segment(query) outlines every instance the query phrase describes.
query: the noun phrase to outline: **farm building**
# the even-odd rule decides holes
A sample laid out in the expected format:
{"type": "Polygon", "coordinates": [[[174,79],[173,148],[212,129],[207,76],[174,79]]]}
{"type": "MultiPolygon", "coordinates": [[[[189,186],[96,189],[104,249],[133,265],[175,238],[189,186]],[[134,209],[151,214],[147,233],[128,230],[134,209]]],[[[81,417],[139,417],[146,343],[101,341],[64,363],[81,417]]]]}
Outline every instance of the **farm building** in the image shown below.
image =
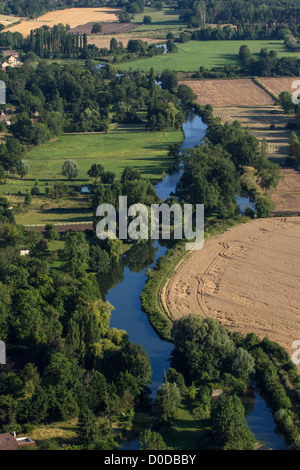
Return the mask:
{"type": "Polygon", "coordinates": [[[36,446],[35,442],[30,438],[28,437],[16,438],[16,433],[14,432],[12,433],[8,433],[0,434],[0,451],[3,450],[21,450],[22,446],[27,445],[25,446],[30,446],[35,448],[36,446]]]}

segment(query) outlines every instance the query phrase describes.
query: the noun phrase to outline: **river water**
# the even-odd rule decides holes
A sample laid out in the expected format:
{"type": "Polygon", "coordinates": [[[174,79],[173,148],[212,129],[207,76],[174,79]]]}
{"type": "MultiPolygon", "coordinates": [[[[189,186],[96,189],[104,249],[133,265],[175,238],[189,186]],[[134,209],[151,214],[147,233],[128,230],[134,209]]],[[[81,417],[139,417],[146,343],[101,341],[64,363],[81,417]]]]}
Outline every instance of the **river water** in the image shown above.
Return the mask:
{"type": "MultiPolygon", "coordinates": [[[[147,279],[146,272],[148,268],[152,269],[159,258],[166,253],[167,247],[158,241],[151,241],[131,259],[123,260],[116,271],[111,276],[105,276],[100,283],[103,295],[114,307],[111,318],[111,327],[127,330],[130,341],[143,346],[150,360],[153,374],[152,379],[151,389],[154,394],[163,381],[164,373],[171,366],[169,361],[173,345],[160,339],[150,324],[147,315],[142,311],[140,297],[147,279]]],[[[269,447],[276,449],[286,448],[283,438],[275,432],[275,424],[271,413],[257,391],[251,395],[245,397],[244,402],[246,406],[246,417],[249,427],[258,439],[269,447]]],[[[201,118],[190,112],[183,126],[184,138],[181,150],[199,145],[205,135],[207,126],[202,122],[201,118]]],[[[158,196],[164,200],[175,190],[183,170],[180,170],[166,176],[163,180],[155,186],[158,196]]],[[[138,443],[136,438],[122,442],[120,449],[133,450],[138,449],[138,443]]]]}

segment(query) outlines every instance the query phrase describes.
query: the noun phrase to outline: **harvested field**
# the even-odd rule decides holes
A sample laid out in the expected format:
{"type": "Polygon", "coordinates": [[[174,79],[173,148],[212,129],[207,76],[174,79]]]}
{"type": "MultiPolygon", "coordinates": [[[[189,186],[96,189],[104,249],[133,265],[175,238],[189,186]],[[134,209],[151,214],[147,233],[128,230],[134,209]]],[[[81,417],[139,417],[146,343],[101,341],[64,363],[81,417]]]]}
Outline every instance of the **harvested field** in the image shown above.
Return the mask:
{"type": "MultiPolygon", "coordinates": [[[[278,95],[282,92],[285,91],[292,93],[296,90],[292,88],[292,86],[293,82],[298,80],[299,82],[300,78],[300,77],[282,77],[276,78],[272,77],[268,78],[262,77],[264,78],[260,78],[261,82],[275,93],[278,95]]],[[[299,85],[298,84],[297,89],[299,89],[299,85]]]]}
{"type": "MultiPolygon", "coordinates": [[[[115,33],[117,34],[122,33],[126,33],[136,28],[139,25],[137,25],[133,23],[116,23],[114,22],[106,23],[100,22],[102,30],[101,35],[106,34],[111,34],[115,33]]],[[[71,32],[75,34],[77,33],[82,34],[86,33],[87,35],[91,35],[92,28],[95,22],[90,22],[86,24],[78,26],[75,28],[71,29],[71,32]]],[[[94,36],[96,37],[101,36],[98,34],[94,36]]]]}
{"type": "Polygon", "coordinates": [[[24,36],[28,36],[31,30],[46,25],[50,27],[60,23],[65,24],[69,24],[72,29],[80,25],[84,25],[91,22],[117,22],[116,12],[120,9],[108,8],[72,8],[70,9],[49,12],[34,20],[23,21],[19,24],[6,29],[12,32],[18,31],[24,36]]]}
{"type": "Polygon", "coordinates": [[[282,168],[281,173],[284,178],[284,180],[279,183],[277,190],[272,192],[271,195],[273,200],[276,205],[276,209],[273,214],[284,215],[300,215],[300,173],[294,169],[290,168],[282,168]]]}
{"type": "Polygon", "coordinates": [[[0,15],[0,24],[2,24],[6,27],[13,23],[14,23],[22,19],[22,18],[14,16],[4,15],[0,15]]]}
{"type": "Polygon", "coordinates": [[[251,79],[232,79],[228,80],[200,80],[179,82],[190,87],[197,95],[197,102],[202,105],[210,104],[214,107],[227,106],[257,106],[274,104],[274,99],[251,79]]]}
{"type": "Polygon", "coordinates": [[[139,33],[138,35],[134,35],[134,33],[131,34],[127,34],[109,35],[108,34],[104,35],[94,35],[88,37],[88,44],[95,44],[99,48],[109,48],[111,39],[114,38],[119,42],[122,42],[123,46],[126,47],[130,39],[139,39],[148,43],[149,44],[161,43],[163,41],[160,39],[149,37],[145,37],[139,33]]]}
{"type": "Polygon", "coordinates": [[[248,127],[255,136],[260,139],[264,138],[267,140],[270,154],[270,159],[283,167],[281,171],[284,180],[279,183],[277,191],[272,191],[272,198],[276,205],[274,214],[291,215],[295,215],[300,214],[300,172],[293,169],[284,168],[286,158],[289,154],[289,139],[290,135],[293,130],[285,129],[286,123],[294,121],[294,117],[284,114],[278,106],[269,106],[267,107],[251,107],[247,108],[229,107],[214,108],[214,115],[220,117],[223,122],[231,122],[238,120],[244,127],[248,127]],[[271,123],[275,124],[275,129],[271,131],[270,127],[271,123]]]}
{"type": "Polygon", "coordinates": [[[260,219],[231,229],[206,241],[202,250],[193,252],[179,267],[163,290],[163,296],[170,314],[174,320],[190,313],[194,313],[215,318],[231,330],[244,333],[255,332],[260,338],[267,337],[277,342],[292,353],[291,346],[294,341],[300,339],[300,315],[299,311],[300,295],[300,219],[296,217],[280,218],[260,219]]]}

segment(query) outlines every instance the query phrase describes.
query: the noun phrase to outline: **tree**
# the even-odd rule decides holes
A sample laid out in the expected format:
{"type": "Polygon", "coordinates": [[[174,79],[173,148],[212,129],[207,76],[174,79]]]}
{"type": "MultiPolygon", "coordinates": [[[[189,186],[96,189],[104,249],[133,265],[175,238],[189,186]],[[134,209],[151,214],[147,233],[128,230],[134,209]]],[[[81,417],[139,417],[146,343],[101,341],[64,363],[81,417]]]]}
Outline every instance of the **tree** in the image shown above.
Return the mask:
{"type": "Polygon", "coordinates": [[[126,166],[121,175],[121,183],[125,183],[132,180],[141,179],[141,176],[139,172],[133,168],[129,166],[126,166]]]}
{"type": "Polygon", "coordinates": [[[169,383],[175,383],[177,386],[182,396],[185,393],[186,389],[184,378],[182,374],[177,371],[173,368],[169,368],[166,375],[166,378],[169,383]]]}
{"type": "Polygon", "coordinates": [[[154,412],[157,423],[165,423],[169,422],[173,418],[174,418],[178,407],[181,401],[181,395],[177,386],[175,383],[166,382],[164,385],[159,388],[154,406],[154,412]]]}
{"type": "Polygon", "coordinates": [[[233,356],[232,361],[232,373],[238,377],[245,378],[243,377],[248,378],[250,374],[254,373],[255,365],[255,361],[253,357],[244,349],[240,347],[237,350],[233,356]]]}
{"type": "Polygon", "coordinates": [[[158,432],[154,432],[150,430],[145,430],[147,431],[142,432],[139,437],[139,450],[167,450],[167,447],[162,437],[158,432]]]}
{"type": "Polygon", "coordinates": [[[5,172],[4,168],[0,165],[0,180],[3,181],[5,177],[5,172]]]}
{"type": "Polygon", "coordinates": [[[109,271],[110,267],[110,259],[108,254],[104,249],[103,251],[99,245],[92,245],[90,249],[90,267],[94,272],[101,273],[106,273],[109,271]]]}
{"type": "Polygon", "coordinates": [[[292,114],[294,111],[294,105],[292,99],[292,95],[288,91],[284,91],[280,93],[279,98],[279,102],[286,114],[292,114]]]}
{"type": "Polygon", "coordinates": [[[115,52],[117,50],[118,46],[118,44],[116,38],[112,38],[110,41],[110,50],[111,52],[115,52]]]}
{"type": "Polygon", "coordinates": [[[66,236],[65,245],[64,250],[62,256],[65,262],[65,271],[69,273],[73,278],[85,276],[85,272],[88,267],[89,255],[89,247],[85,237],[84,233],[80,232],[68,232],[66,236]]]}
{"type": "Polygon", "coordinates": [[[169,53],[176,52],[177,50],[177,48],[173,39],[168,39],[166,45],[168,54],[169,53]]]}
{"type": "Polygon", "coordinates": [[[79,425],[78,437],[85,449],[94,449],[96,444],[100,437],[99,426],[99,421],[90,409],[86,405],[81,412],[79,418],[78,427],[79,425]]]}
{"type": "Polygon", "coordinates": [[[21,160],[21,161],[17,163],[17,172],[22,179],[27,175],[29,170],[29,166],[27,162],[25,160],[21,160]]]}
{"type": "Polygon", "coordinates": [[[32,201],[32,197],[30,193],[27,193],[25,196],[25,197],[24,201],[25,205],[30,205],[32,201]]]}
{"type": "Polygon", "coordinates": [[[116,176],[114,172],[106,171],[108,172],[102,172],[101,177],[101,181],[105,184],[112,184],[116,176]]]}
{"type": "Polygon", "coordinates": [[[244,417],[245,411],[241,401],[237,396],[233,395],[234,396],[220,397],[211,413],[212,431],[214,437],[220,448],[224,449],[247,450],[252,450],[256,449],[254,436],[251,432],[248,427],[244,417]]]}
{"type": "Polygon", "coordinates": [[[73,160],[69,159],[63,164],[62,169],[62,174],[68,178],[68,180],[72,181],[77,177],[79,172],[77,163],[73,160]]]}
{"type": "Polygon", "coordinates": [[[177,73],[174,71],[168,69],[168,70],[163,71],[161,75],[161,85],[162,89],[166,89],[172,93],[176,93],[177,92],[178,82],[177,73]]]}
{"type": "Polygon", "coordinates": [[[152,16],[146,15],[145,15],[143,19],[143,23],[146,24],[150,24],[152,20],[151,17],[152,16]]]}
{"type": "Polygon", "coordinates": [[[186,105],[190,105],[191,104],[196,100],[197,96],[189,86],[183,84],[179,84],[177,95],[180,100],[181,100],[182,104],[186,105]]]}
{"type": "Polygon", "coordinates": [[[39,373],[37,368],[34,364],[30,363],[27,363],[24,368],[22,374],[22,378],[24,382],[25,392],[25,396],[32,396],[35,390],[40,384],[40,378],[39,373]]]}
{"type": "Polygon", "coordinates": [[[278,184],[281,179],[283,179],[282,174],[281,176],[280,166],[273,162],[269,162],[268,160],[268,164],[264,166],[260,169],[258,173],[258,177],[259,185],[266,191],[272,188],[277,189],[278,184]]]}
{"type": "Polygon", "coordinates": [[[94,34],[98,34],[102,32],[102,27],[100,23],[98,22],[99,23],[95,23],[92,28],[91,33],[94,34]]]}
{"type": "Polygon", "coordinates": [[[258,198],[257,197],[256,203],[256,207],[257,217],[260,218],[264,218],[269,216],[271,212],[275,209],[275,205],[271,198],[269,196],[265,195],[258,198]]]}
{"type": "Polygon", "coordinates": [[[90,178],[95,178],[96,180],[100,178],[104,172],[104,167],[100,164],[93,164],[90,169],[89,169],[87,173],[90,178]]]}
{"type": "Polygon", "coordinates": [[[45,228],[45,232],[44,235],[46,239],[50,241],[53,240],[59,240],[60,238],[60,236],[54,224],[47,224],[45,228]]]}
{"type": "Polygon", "coordinates": [[[190,382],[195,381],[196,383],[204,379],[209,380],[218,379],[222,370],[224,370],[228,361],[232,356],[235,350],[233,342],[224,326],[219,324],[217,321],[211,318],[205,318],[195,314],[190,314],[174,322],[172,330],[172,337],[174,338],[175,348],[174,360],[172,362],[172,367],[174,367],[186,377],[190,382]]]}

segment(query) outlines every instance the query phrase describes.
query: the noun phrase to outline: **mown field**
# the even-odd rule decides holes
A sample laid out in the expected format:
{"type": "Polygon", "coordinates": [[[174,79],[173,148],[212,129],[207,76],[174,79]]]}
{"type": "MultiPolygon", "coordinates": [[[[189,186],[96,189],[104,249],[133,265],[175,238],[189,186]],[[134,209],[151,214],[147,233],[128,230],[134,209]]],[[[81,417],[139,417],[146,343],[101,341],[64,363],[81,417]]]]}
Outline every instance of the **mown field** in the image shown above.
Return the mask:
{"type": "Polygon", "coordinates": [[[67,222],[79,222],[89,220],[90,216],[90,205],[86,196],[64,199],[56,201],[45,197],[45,189],[46,185],[52,186],[57,182],[71,185],[79,188],[93,182],[86,173],[95,162],[103,165],[106,171],[113,171],[119,177],[123,169],[129,165],[138,170],[143,176],[148,178],[153,182],[158,181],[172,164],[172,157],[168,156],[168,150],[171,143],[181,142],[183,132],[174,130],[155,132],[143,130],[138,126],[120,126],[117,130],[107,134],[65,134],[35,149],[25,157],[29,165],[29,173],[22,180],[19,176],[11,177],[8,184],[0,186],[0,194],[8,196],[14,207],[24,203],[24,195],[30,191],[37,179],[41,196],[34,197],[29,213],[19,214],[17,218],[18,223],[27,224],[37,224],[67,222]],[[71,184],[61,173],[62,164],[68,159],[72,159],[77,162],[79,169],[79,176],[71,184]],[[23,195],[18,195],[21,190],[23,195]]]}
{"type": "Polygon", "coordinates": [[[0,15],[0,24],[2,24],[6,27],[7,27],[12,24],[16,22],[21,20],[22,18],[14,16],[6,15],[0,15]]]}
{"type": "Polygon", "coordinates": [[[124,168],[129,165],[139,170],[142,175],[154,181],[159,180],[164,172],[170,167],[172,157],[168,156],[168,149],[171,144],[182,141],[182,131],[169,130],[158,132],[147,131],[132,126],[128,127],[121,127],[116,131],[106,134],[65,134],[35,149],[25,157],[29,165],[29,173],[22,181],[19,177],[11,180],[9,184],[2,187],[5,191],[9,190],[14,191],[30,189],[37,178],[39,181],[39,185],[42,191],[47,181],[51,187],[57,181],[69,183],[61,174],[61,169],[64,162],[68,159],[72,159],[77,162],[79,169],[79,174],[74,183],[84,185],[92,182],[86,174],[93,163],[101,163],[107,171],[114,171],[118,177],[124,168]]]}
{"type": "Polygon", "coordinates": [[[274,98],[262,88],[255,83],[253,79],[243,78],[242,79],[216,80],[218,79],[198,80],[193,80],[180,82],[190,87],[197,96],[197,103],[203,105],[210,104],[214,107],[229,106],[252,106],[271,105],[275,103],[274,98]]]}
{"type": "Polygon", "coordinates": [[[239,65],[239,50],[241,45],[248,45],[252,53],[258,55],[263,47],[271,50],[275,50],[279,57],[296,57],[300,58],[300,53],[295,53],[289,52],[282,41],[255,40],[253,41],[194,41],[183,44],[178,44],[178,52],[134,61],[125,63],[118,66],[120,70],[138,69],[148,72],[152,66],[157,73],[169,68],[173,70],[187,72],[198,71],[200,66],[209,68],[230,65],[239,65]]]}
{"type": "Polygon", "coordinates": [[[164,8],[160,11],[155,10],[152,8],[146,7],[144,12],[134,15],[134,23],[143,23],[143,19],[145,15],[150,15],[152,20],[150,24],[143,24],[134,30],[137,31],[147,31],[165,29],[177,29],[181,27],[185,27],[186,25],[183,21],[179,20],[180,13],[168,8],[164,8]]]}

